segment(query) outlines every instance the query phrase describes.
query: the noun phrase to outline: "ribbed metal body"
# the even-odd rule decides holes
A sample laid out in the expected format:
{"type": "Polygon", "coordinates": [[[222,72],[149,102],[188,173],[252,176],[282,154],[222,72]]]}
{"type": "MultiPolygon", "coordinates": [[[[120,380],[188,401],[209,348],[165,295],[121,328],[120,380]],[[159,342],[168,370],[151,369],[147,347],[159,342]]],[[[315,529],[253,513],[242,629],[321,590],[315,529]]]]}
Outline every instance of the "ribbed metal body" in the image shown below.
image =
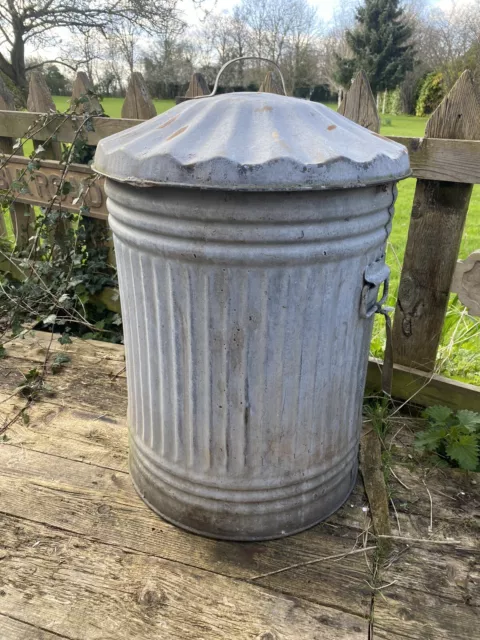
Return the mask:
{"type": "Polygon", "coordinates": [[[365,268],[373,262],[383,259],[395,194],[394,184],[347,190],[292,193],[259,193],[171,188],[136,188],[107,180],[109,218],[114,237],[119,276],[127,358],[131,471],[135,486],[145,501],[163,517],[192,531],[219,538],[250,540],[278,537],[300,531],[327,517],[346,500],[355,482],[363,393],[373,318],[361,318],[360,307],[365,268]]]}

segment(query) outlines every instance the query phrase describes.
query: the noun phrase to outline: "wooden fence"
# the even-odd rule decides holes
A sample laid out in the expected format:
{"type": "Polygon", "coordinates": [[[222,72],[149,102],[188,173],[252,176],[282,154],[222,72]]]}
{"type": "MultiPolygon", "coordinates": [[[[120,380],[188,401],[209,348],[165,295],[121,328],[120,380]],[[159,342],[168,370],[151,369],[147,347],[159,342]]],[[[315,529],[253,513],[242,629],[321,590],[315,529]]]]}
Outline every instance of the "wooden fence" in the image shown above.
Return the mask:
{"type": "MultiPolygon", "coordinates": [[[[442,329],[473,184],[480,184],[480,107],[470,73],[466,71],[428,121],[424,138],[393,137],[408,148],[413,176],[417,181],[407,243],[393,325],[393,350],[394,360],[393,395],[405,399],[413,397],[418,404],[441,403],[480,411],[480,388],[450,380],[433,374],[442,329]]],[[[79,126],[61,115],[52,115],[53,102],[41,74],[34,73],[30,80],[28,112],[15,112],[12,99],[5,87],[0,86],[0,151],[8,161],[5,165],[0,154],[0,189],[10,189],[17,173],[30,161],[16,151],[12,156],[15,139],[29,137],[37,146],[55,134],[55,141],[50,141],[28,187],[28,192],[16,192],[17,197],[10,214],[17,246],[25,246],[30,236],[33,217],[32,205],[45,206],[55,194],[62,171],[60,143],[73,143],[79,126]],[[43,114],[50,112],[47,125],[43,114]]],[[[157,114],[141,75],[135,72],[130,80],[120,119],[94,116],[84,134],[86,144],[95,146],[102,138],[126,129],[157,114]]],[[[379,134],[380,121],[366,75],[359,72],[339,108],[340,113],[379,134]]],[[[74,188],[71,193],[62,197],[62,207],[73,211],[78,210],[77,196],[83,182],[92,178],[92,172],[89,166],[71,164],[66,177],[74,188]]],[[[457,290],[480,303],[480,259],[472,258],[467,275],[457,275],[457,290]]],[[[96,218],[98,224],[105,225],[107,216],[102,179],[88,189],[89,216],[96,218]]],[[[87,94],[89,112],[98,107],[85,74],[79,73],[74,85],[73,98],[87,94]]],[[[207,85],[199,74],[194,74],[186,95],[176,101],[190,100],[209,91],[207,85]]],[[[381,363],[371,359],[367,385],[371,389],[380,389],[381,363]]],[[[261,87],[267,92],[279,92],[270,74],[261,87]]],[[[0,234],[6,234],[6,222],[0,214],[0,234]]],[[[0,261],[0,269],[9,267],[0,261]]]]}

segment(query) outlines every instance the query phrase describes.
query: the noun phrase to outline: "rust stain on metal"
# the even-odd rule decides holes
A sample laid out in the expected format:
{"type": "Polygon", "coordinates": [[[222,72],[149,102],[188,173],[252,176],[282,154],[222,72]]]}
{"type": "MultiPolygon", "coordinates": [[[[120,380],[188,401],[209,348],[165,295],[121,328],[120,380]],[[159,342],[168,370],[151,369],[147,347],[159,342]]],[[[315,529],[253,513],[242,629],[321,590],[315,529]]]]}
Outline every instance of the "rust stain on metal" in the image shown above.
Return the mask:
{"type": "Polygon", "coordinates": [[[327,129],[329,131],[331,131],[337,128],[337,126],[332,124],[333,125],[328,126],[327,129]]]}
{"type": "Polygon", "coordinates": [[[158,129],[162,129],[173,123],[177,118],[178,116],[176,115],[172,117],[164,123],[159,126],[158,125],[158,129]]]}
{"type": "Polygon", "coordinates": [[[175,132],[173,133],[165,139],[168,141],[176,137],[184,132],[188,127],[188,125],[187,125],[183,127],[182,127],[175,132]]]}
{"type": "Polygon", "coordinates": [[[257,108],[253,111],[258,112],[271,112],[273,109],[273,107],[269,105],[266,105],[260,108],[257,108]]]}
{"type": "Polygon", "coordinates": [[[272,136],[275,141],[279,143],[281,147],[288,151],[292,151],[291,150],[288,144],[283,140],[282,140],[278,131],[274,130],[272,133],[272,136]]]}

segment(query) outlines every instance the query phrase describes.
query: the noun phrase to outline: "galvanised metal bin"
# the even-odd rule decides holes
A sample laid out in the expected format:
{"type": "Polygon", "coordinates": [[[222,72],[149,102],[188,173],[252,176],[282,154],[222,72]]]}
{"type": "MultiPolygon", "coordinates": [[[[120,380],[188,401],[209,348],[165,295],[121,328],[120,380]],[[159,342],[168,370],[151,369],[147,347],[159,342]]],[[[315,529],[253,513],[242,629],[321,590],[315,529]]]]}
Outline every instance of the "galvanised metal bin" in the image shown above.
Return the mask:
{"type": "Polygon", "coordinates": [[[108,207],[118,266],[127,359],[131,474],[139,495],[160,515],[186,529],[212,537],[241,540],[267,539],[293,534],[322,520],[341,506],[355,485],[363,393],[373,320],[379,288],[389,273],[384,261],[396,193],[395,181],[410,174],[406,148],[366,130],[318,103],[272,94],[237,93],[188,101],[155,118],[99,142],[95,160],[96,171],[107,176],[108,207]]]}

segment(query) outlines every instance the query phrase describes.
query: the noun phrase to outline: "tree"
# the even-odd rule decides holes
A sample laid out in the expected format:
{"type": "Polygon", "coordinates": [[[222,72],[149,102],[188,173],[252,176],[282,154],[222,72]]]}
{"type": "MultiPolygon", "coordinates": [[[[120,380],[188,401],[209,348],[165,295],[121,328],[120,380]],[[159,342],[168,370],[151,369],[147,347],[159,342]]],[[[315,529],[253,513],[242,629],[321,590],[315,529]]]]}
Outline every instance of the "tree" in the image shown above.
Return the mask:
{"type": "MultiPolygon", "coordinates": [[[[28,67],[25,60],[25,47],[27,43],[39,45],[47,43],[52,45],[52,32],[61,27],[82,33],[90,29],[95,29],[99,35],[105,35],[112,31],[122,21],[136,25],[149,34],[162,32],[166,24],[180,21],[177,9],[178,0],[5,0],[0,15],[0,45],[9,52],[6,56],[0,52],[0,70],[19,87],[26,91],[27,85],[26,72],[34,67],[28,67]]],[[[38,62],[37,67],[43,64],[38,62]]]]}
{"type": "Polygon", "coordinates": [[[188,42],[181,40],[173,33],[166,33],[163,37],[157,40],[144,57],[143,62],[145,79],[151,95],[160,98],[172,99],[181,94],[181,89],[185,90],[194,71],[191,48],[188,42]]]}
{"type": "Polygon", "coordinates": [[[66,77],[60,72],[59,68],[55,65],[49,65],[44,68],[43,74],[48,87],[52,95],[68,95],[70,88],[70,83],[66,77]]]}
{"type": "Polygon", "coordinates": [[[413,68],[414,52],[410,40],[412,33],[412,29],[405,19],[403,9],[399,7],[399,0],[365,0],[365,4],[357,9],[355,19],[357,24],[353,29],[346,32],[346,40],[352,56],[343,57],[337,56],[337,80],[347,88],[355,72],[362,69],[367,73],[372,90],[375,94],[380,91],[394,89],[401,83],[407,72],[413,68]]]}

